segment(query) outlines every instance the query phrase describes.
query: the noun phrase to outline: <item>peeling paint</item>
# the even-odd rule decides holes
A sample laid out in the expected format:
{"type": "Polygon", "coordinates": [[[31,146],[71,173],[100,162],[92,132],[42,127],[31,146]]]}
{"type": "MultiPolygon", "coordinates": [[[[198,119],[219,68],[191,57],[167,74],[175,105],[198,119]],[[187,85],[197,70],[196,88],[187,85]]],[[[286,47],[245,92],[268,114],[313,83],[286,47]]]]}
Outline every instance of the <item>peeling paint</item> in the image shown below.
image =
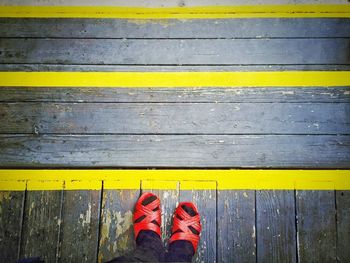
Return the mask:
{"type": "Polygon", "coordinates": [[[0,194],[0,202],[4,201],[5,200],[10,200],[11,198],[10,191],[1,191],[0,194]]]}
{"type": "Polygon", "coordinates": [[[80,214],[79,219],[78,219],[81,223],[83,227],[89,226],[91,222],[91,203],[88,204],[88,209],[85,214],[80,214]]]}

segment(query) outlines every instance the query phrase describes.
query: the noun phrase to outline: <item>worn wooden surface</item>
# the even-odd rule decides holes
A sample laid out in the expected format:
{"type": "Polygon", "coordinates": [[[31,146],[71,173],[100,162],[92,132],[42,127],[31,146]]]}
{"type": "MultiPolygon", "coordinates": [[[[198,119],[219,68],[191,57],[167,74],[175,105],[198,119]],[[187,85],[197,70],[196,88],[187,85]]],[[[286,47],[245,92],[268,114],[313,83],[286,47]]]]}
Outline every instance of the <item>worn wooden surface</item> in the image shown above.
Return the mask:
{"type": "Polygon", "coordinates": [[[272,190],[270,191],[256,191],[257,235],[257,256],[260,262],[297,262],[296,253],[296,247],[295,210],[294,191],[284,191],[272,190]]]}
{"type": "Polygon", "coordinates": [[[62,216],[61,239],[61,246],[59,258],[60,262],[94,262],[97,260],[98,252],[99,227],[100,211],[101,191],[97,190],[80,190],[74,191],[65,191],[64,196],[62,216]]]}
{"type": "Polygon", "coordinates": [[[27,191],[26,198],[21,243],[21,247],[20,258],[39,256],[47,262],[56,262],[59,246],[59,233],[62,219],[61,217],[62,191],[59,190],[55,191],[27,191]]]}
{"type": "MultiPolygon", "coordinates": [[[[1,87],[1,91],[0,102],[42,102],[57,103],[62,102],[81,103],[85,102],[102,103],[187,103],[217,103],[350,103],[350,92],[348,87],[339,87],[333,88],[329,87],[316,88],[318,87],[296,88],[281,88],[277,87],[271,88],[197,88],[192,88],[160,89],[154,88],[150,89],[144,88],[135,89],[121,88],[57,88],[1,87]]],[[[7,104],[0,104],[2,108],[7,104]]],[[[0,115],[2,119],[6,115],[0,115]]]]}
{"type": "Polygon", "coordinates": [[[348,71],[350,68],[350,64],[265,64],[257,64],[221,65],[212,64],[214,65],[184,65],[180,64],[170,65],[142,65],[144,64],[136,65],[120,65],[98,64],[89,65],[85,64],[81,65],[77,64],[62,64],[58,63],[44,64],[17,63],[5,64],[0,64],[0,70],[5,72],[10,71],[24,71],[28,72],[33,71],[39,71],[58,72],[62,71],[83,72],[148,72],[194,72],[192,71],[199,72],[230,72],[234,71],[241,72],[264,71],[308,71],[306,70],[315,71],[320,71],[324,70],[331,71],[348,71]]]}
{"type": "Polygon", "coordinates": [[[217,262],[256,262],[257,255],[256,254],[256,242],[255,191],[247,190],[218,190],[217,195],[217,262]]]}
{"type": "MultiPolygon", "coordinates": [[[[336,197],[333,191],[290,191],[203,190],[152,189],[148,185],[147,189],[135,190],[103,190],[102,199],[99,191],[65,191],[62,205],[62,191],[27,191],[26,196],[23,222],[21,217],[24,192],[17,192],[12,194],[13,207],[1,200],[1,221],[7,217],[8,222],[2,221],[1,243],[2,249],[1,260],[17,259],[20,245],[20,256],[40,256],[50,262],[103,262],[132,251],[135,246],[133,237],[132,212],[140,191],[152,191],[160,197],[162,203],[163,239],[166,246],[169,235],[174,209],[179,201],[193,201],[199,208],[203,229],[199,248],[193,262],[298,262],[317,262],[335,262],[336,257],[341,262],[347,262],[349,238],[349,200],[347,191],[338,191],[336,197]],[[61,204],[63,209],[60,215],[61,204]]],[[[216,182],[201,182],[212,184],[216,182]]]]}
{"type": "Polygon", "coordinates": [[[350,40],[346,38],[292,39],[167,39],[112,39],[32,39],[0,38],[1,51],[0,56],[1,63],[62,64],[92,64],[97,65],[102,64],[145,65],[172,65],[176,64],[185,65],[204,65],[271,64],[350,64],[349,56],[343,56],[347,53],[350,40]]]}
{"type": "Polygon", "coordinates": [[[336,258],[336,224],[335,220],[336,216],[334,191],[296,191],[296,203],[298,226],[297,224],[298,236],[298,250],[299,262],[335,262],[336,258]]]}
{"type": "Polygon", "coordinates": [[[24,201],[25,197],[25,193],[22,191],[16,191],[12,192],[8,191],[0,191],[0,257],[1,261],[6,262],[14,262],[18,259],[19,253],[21,233],[22,228],[23,208],[24,201]]]}
{"type": "Polygon", "coordinates": [[[348,120],[350,109],[350,103],[218,103],[121,103],[117,104],[105,103],[30,103],[14,103],[0,104],[0,120],[3,124],[0,128],[0,133],[32,133],[35,126],[39,133],[60,133],[113,134],[228,134],[335,134],[350,134],[350,127],[348,120]]]}
{"type": "Polygon", "coordinates": [[[349,168],[350,144],[350,136],[340,135],[216,135],[71,135],[41,135],[38,131],[38,135],[0,135],[0,167],[35,167],[62,166],[66,167],[81,166],[91,167],[96,166],[125,167],[290,167],[299,168],[303,167],[314,168],[349,168]],[[275,150],[270,151],[273,145],[275,150]]]}
{"type": "MultiPolygon", "coordinates": [[[[202,230],[198,247],[196,254],[193,259],[193,262],[216,262],[217,258],[217,217],[216,206],[217,198],[215,190],[181,190],[180,193],[180,202],[189,201],[195,203],[201,216],[201,220],[202,230]]],[[[208,183],[214,183],[213,181],[208,183]]],[[[181,182],[180,184],[180,190],[181,188],[181,182]]]]}
{"type": "Polygon", "coordinates": [[[104,262],[132,251],[135,247],[133,229],[133,213],[135,204],[140,194],[140,190],[103,190],[100,229],[99,251],[98,262],[104,262]]]}
{"type": "Polygon", "coordinates": [[[350,243],[350,191],[336,191],[336,195],[337,217],[337,255],[337,260],[340,262],[348,262],[350,258],[350,249],[349,251],[350,243]]]}
{"type": "Polygon", "coordinates": [[[0,35],[3,37],[34,37],[38,38],[42,37],[59,38],[163,38],[167,39],[172,38],[277,38],[285,37],[287,38],[298,37],[312,38],[319,37],[350,37],[350,21],[347,19],[331,18],[327,19],[255,19],[208,19],[178,20],[174,19],[164,20],[139,20],[115,19],[10,19],[2,18],[0,21],[0,35]],[[41,26],[44,22],[45,26],[41,26]]]}

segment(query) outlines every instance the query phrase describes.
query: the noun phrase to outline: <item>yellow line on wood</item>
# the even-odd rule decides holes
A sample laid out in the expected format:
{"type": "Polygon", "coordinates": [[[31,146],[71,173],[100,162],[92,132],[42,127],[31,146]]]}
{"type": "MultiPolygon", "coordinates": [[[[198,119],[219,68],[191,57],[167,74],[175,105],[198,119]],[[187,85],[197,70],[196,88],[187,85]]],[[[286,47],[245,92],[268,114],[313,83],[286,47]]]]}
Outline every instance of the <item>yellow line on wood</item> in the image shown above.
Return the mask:
{"type": "Polygon", "coordinates": [[[254,5],[232,6],[214,6],[192,7],[168,7],[160,8],[138,7],[99,6],[0,6],[0,17],[33,18],[113,18],[136,19],[210,19],[245,18],[300,18],[331,17],[339,17],[346,18],[350,17],[350,6],[346,4],[331,5],[321,4],[298,4],[296,5],[254,5]]]}
{"type": "Polygon", "coordinates": [[[17,180],[16,181],[12,180],[13,181],[0,181],[0,190],[5,190],[18,191],[22,191],[26,189],[26,182],[24,179],[23,181],[17,180]]]}
{"type": "Polygon", "coordinates": [[[240,189],[260,189],[265,190],[269,189],[290,190],[294,189],[315,190],[350,190],[350,170],[0,170],[0,190],[25,190],[25,181],[28,182],[27,190],[45,190],[62,189],[62,182],[64,180],[63,189],[68,190],[80,190],[87,189],[96,190],[101,189],[103,180],[104,189],[139,189],[142,181],[143,188],[156,189],[176,189],[180,184],[180,189],[184,190],[217,189],[221,190],[240,189]]]}
{"type": "Polygon", "coordinates": [[[162,88],[189,87],[193,88],[200,87],[283,87],[336,86],[350,86],[350,71],[285,71],[279,72],[272,71],[268,72],[0,72],[0,86],[37,87],[94,87],[98,88],[105,87],[136,88],[162,88]]]}
{"type": "Polygon", "coordinates": [[[120,189],[139,189],[140,187],[140,180],[123,179],[121,180],[109,180],[109,179],[103,181],[103,189],[107,190],[120,189]]]}
{"type": "Polygon", "coordinates": [[[64,188],[64,184],[65,182],[61,180],[53,180],[47,181],[43,179],[44,180],[39,181],[35,180],[28,180],[27,185],[27,190],[31,190],[29,191],[36,190],[36,191],[43,190],[63,190],[64,188]]]}
{"type": "Polygon", "coordinates": [[[179,188],[179,185],[177,181],[171,181],[153,180],[142,180],[141,184],[141,188],[146,190],[149,189],[149,190],[156,189],[163,189],[174,190],[179,188]]]}

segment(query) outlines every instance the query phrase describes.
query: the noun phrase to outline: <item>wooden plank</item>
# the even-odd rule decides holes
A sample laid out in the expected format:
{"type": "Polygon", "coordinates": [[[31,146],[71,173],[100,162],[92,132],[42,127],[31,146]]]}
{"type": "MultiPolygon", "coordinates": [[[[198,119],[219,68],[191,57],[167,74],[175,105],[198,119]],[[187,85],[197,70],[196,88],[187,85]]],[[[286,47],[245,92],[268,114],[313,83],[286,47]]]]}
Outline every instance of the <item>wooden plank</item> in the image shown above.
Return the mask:
{"type": "Polygon", "coordinates": [[[13,87],[1,87],[1,102],[10,102],[21,101],[26,102],[33,101],[44,102],[49,100],[53,102],[121,102],[125,103],[130,102],[196,102],[200,103],[209,102],[228,102],[232,103],[253,102],[297,102],[301,103],[308,102],[318,103],[327,102],[350,102],[350,93],[347,87],[327,88],[272,88],[224,88],[210,88],[190,89],[186,88],[166,89],[147,89],[139,88],[136,93],[134,89],[116,88],[97,89],[93,88],[46,88],[13,87]]]}
{"type": "Polygon", "coordinates": [[[337,249],[336,253],[338,262],[347,262],[350,257],[350,253],[349,249],[350,245],[350,191],[336,191],[336,196],[337,218],[337,249]]]}
{"type": "Polygon", "coordinates": [[[135,247],[133,228],[133,213],[136,202],[140,194],[140,190],[125,190],[104,190],[103,193],[101,218],[98,262],[105,262],[119,256],[132,251],[135,247]]]}
{"type": "Polygon", "coordinates": [[[61,239],[60,262],[96,262],[98,254],[98,245],[100,208],[101,192],[100,190],[76,190],[64,192],[63,215],[61,234],[61,239]]]}
{"type": "Polygon", "coordinates": [[[20,257],[39,257],[47,262],[55,262],[58,254],[59,244],[59,237],[61,221],[61,214],[62,194],[62,190],[56,190],[52,191],[28,191],[26,195],[25,210],[21,242],[20,257]]]}
{"type": "Polygon", "coordinates": [[[29,37],[72,38],[261,38],[304,37],[308,38],[321,37],[350,37],[350,24],[349,19],[331,18],[324,19],[320,18],[276,19],[260,19],[256,18],[246,19],[200,19],[178,20],[174,19],[160,20],[144,20],[112,19],[42,19],[0,18],[0,37],[29,37]]]}
{"type": "Polygon", "coordinates": [[[296,195],[297,221],[298,237],[298,252],[299,262],[336,262],[336,233],[335,210],[335,200],[334,191],[309,191],[297,190],[296,195]]]}
{"type": "Polygon", "coordinates": [[[259,262],[297,262],[296,247],[296,235],[295,208],[294,191],[284,191],[273,190],[269,191],[256,191],[256,214],[257,226],[256,224],[257,232],[257,258],[259,262]]]}
{"type": "Polygon", "coordinates": [[[68,65],[58,63],[54,64],[41,64],[19,63],[13,63],[9,64],[0,64],[0,72],[7,72],[19,71],[30,72],[34,71],[53,72],[194,72],[237,72],[276,71],[350,71],[350,65],[326,64],[309,64],[287,65],[289,64],[251,65],[246,64],[240,65],[101,65],[68,65]]]}
{"type": "Polygon", "coordinates": [[[255,191],[247,190],[219,190],[217,197],[217,216],[218,214],[217,222],[218,226],[217,241],[217,258],[218,262],[256,262],[256,238],[255,215],[255,191]]]}
{"type": "Polygon", "coordinates": [[[201,39],[186,39],[182,40],[174,39],[137,39],[133,40],[127,39],[37,39],[23,39],[9,38],[0,40],[1,51],[0,56],[1,63],[7,63],[80,64],[89,64],[100,65],[105,64],[142,65],[204,65],[239,65],[249,64],[254,65],[265,64],[350,64],[349,58],[343,55],[348,51],[349,39],[345,38],[325,39],[327,38],[313,39],[216,39],[209,40],[201,39]]]}
{"type": "Polygon", "coordinates": [[[16,262],[18,258],[19,252],[23,213],[23,207],[25,195],[25,191],[0,191],[0,259],[4,262],[16,262]]]}
{"type": "MultiPolygon", "coordinates": [[[[126,103],[130,102],[135,103],[157,102],[170,103],[189,102],[204,103],[212,102],[241,103],[248,103],[273,102],[277,103],[284,102],[295,103],[293,102],[302,103],[308,102],[317,103],[329,102],[335,103],[350,102],[350,93],[348,87],[325,88],[310,87],[306,88],[290,88],[286,87],[282,88],[224,88],[203,88],[197,89],[179,88],[173,89],[139,88],[136,93],[134,89],[120,88],[63,88],[41,88],[19,87],[1,87],[1,102],[64,102],[72,102],[76,103],[81,102],[121,102],[126,103]]],[[[1,114],[0,117],[5,117],[1,114]]]]}
{"type": "Polygon", "coordinates": [[[84,166],[88,167],[99,166],[122,167],[228,167],[253,167],[328,168],[344,168],[349,167],[350,147],[350,136],[314,135],[304,136],[298,135],[166,135],[36,135],[0,135],[0,167],[42,167],[55,165],[63,167],[84,166]]]}
{"type": "MultiPolygon", "coordinates": [[[[142,192],[151,192],[159,197],[161,201],[162,219],[162,225],[161,229],[162,233],[162,239],[165,247],[167,247],[169,239],[170,239],[173,219],[173,215],[176,207],[179,202],[179,182],[173,181],[166,181],[162,183],[165,187],[170,185],[175,187],[175,190],[172,186],[171,189],[157,189],[152,186],[152,182],[142,181],[141,188],[142,186],[142,192]]],[[[161,183],[161,181],[157,181],[157,183],[161,183]]]]}
{"type": "Polygon", "coordinates": [[[350,103],[228,103],[168,103],[120,103],[116,104],[107,103],[36,103],[0,103],[0,122],[4,125],[0,126],[0,133],[32,133],[35,126],[38,133],[48,134],[53,133],[75,133],[94,134],[98,133],[121,134],[164,134],[168,133],[187,134],[268,134],[350,134],[350,127],[347,114],[350,110],[350,103]]]}
{"type": "MultiPolygon", "coordinates": [[[[217,239],[216,225],[217,227],[216,210],[216,190],[181,190],[180,192],[180,202],[188,201],[192,202],[196,205],[201,217],[202,232],[201,232],[199,245],[198,246],[197,251],[193,259],[193,262],[216,262],[217,253],[216,249],[217,239]]],[[[184,182],[180,182],[180,189],[181,189],[181,185],[184,182]]]]}

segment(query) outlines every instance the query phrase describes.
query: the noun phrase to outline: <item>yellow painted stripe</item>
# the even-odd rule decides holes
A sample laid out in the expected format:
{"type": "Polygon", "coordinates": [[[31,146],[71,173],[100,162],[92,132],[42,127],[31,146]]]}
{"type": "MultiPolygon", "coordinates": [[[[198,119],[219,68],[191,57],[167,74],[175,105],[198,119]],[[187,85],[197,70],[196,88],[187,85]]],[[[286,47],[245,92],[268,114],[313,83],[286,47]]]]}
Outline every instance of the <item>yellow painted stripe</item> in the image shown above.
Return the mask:
{"type": "Polygon", "coordinates": [[[140,189],[140,181],[145,181],[143,185],[152,184],[152,189],[162,189],[162,182],[165,188],[171,187],[175,190],[175,182],[179,182],[182,189],[217,189],[221,190],[240,189],[273,189],[290,190],[294,189],[317,190],[325,190],[329,189],[342,190],[350,190],[350,170],[0,170],[0,182],[5,182],[0,184],[0,190],[11,190],[22,189],[24,181],[28,180],[29,186],[32,181],[46,181],[39,186],[44,190],[48,190],[52,189],[51,182],[56,185],[58,180],[65,180],[65,190],[93,189],[101,189],[101,182],[104,181],[104,189],[140,189]],[[172,181],[168,183],[164,183],[164,181],[172,181]]]}
{"type": "Polygon", "coordinates": [[[15,181],[0,181],[0,191],[22,191],[26,189],[26,181],[24,180],[17,180],[15,181]]]}
{"type": "Polygon", "coordinates": [[[346,4],[333,5],[305,4],[299,4],[295,5],[254,5],[232,6],[214,6],[192,7],[168,7],[160,8],[138,7],[98,6],[0,6],[0,17],[40,18],[114,18],[137,19],[214,19],[237,18],[301,18],[330,17],[341,17],[346,18],[350,17],[350,7],[346,4]]]}
{"type": "Polygon", "coordinates": [[[281,86],[296,87],[323,86],[350,86],[350,71],[284,71],[282,72],[0,72],[0,86],[15,86],[22,87],[26,86],[35,87],[108,87],[135,88],[143,88],[148,87],[153,88],[194,87],[277,87],[281,86]]]}
{"type": "Polygon", "coordinates": [[[64,188],[64,181],[60,180],[52,180],[48,181],[44,180],[40,181],[29,180],[27,183],[27,190],[31,191],[50,190],[63,190],[64,188]]]}
{"type": "Polygon", "coordinates": [[[127,179],[123,180],[114,180],[108,179],[103,181],[103,188],[104,190],[123,189],[139,189],[141,184],[140,185],[140,180],[131,180],[127,179]]]}
{"type": "Polygon", "coordinates": [[[149,190],[153,189],[162,189],[175,190],[179,188],[179,185],[177,181],[173,181],[155,180],[142,180],[141,187],[141,188],[146,190],[149,189],[149,190]]]}
{"type": "Polygon", "coordinates": [[[215,181],[181,181],[180,184],[180,190],[213,190],[217,189],[217,182],[215,181]]]}
{"type": "Polygon", "coordinates": [[[102,182],[101,180],[89,179],[80,180],[76,180],[72,179],[74,180],[66,180],[64,185],[64,189],[67,190],[98,190],[102,189],[102,182]]]}

